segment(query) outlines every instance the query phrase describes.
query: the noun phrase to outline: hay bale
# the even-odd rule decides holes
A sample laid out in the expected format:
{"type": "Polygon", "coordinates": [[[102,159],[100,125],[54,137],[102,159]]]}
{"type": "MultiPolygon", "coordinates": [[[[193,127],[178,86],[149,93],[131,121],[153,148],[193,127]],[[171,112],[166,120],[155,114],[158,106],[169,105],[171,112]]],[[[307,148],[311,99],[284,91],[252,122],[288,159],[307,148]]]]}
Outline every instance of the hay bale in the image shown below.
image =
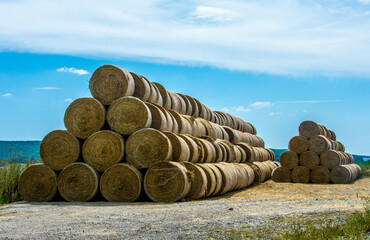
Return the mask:
{"type": "Polygon", "coordinates": [[[294,136],[294,137],[290,139],[288,146],[289,150],[296,152],[297,154],[301,154],[306,151],[308,150],[309,146],[309,142],[307,138],[302,136],[294,136]]]}
{"type": "Polygon", "coordinates": [[[146,102],[148,103],[145,103],[151,112],[152,122],[150,127],[161,131],[167,131],[172,130],[172,126],[171,125],[171,129],[168,129],[169,125],[168,127],[167,119],[162,110],[158,107],[156,107],[160,105],[156,105],[152,103],[146,102]]]}
{"type": "Polygon", "coordinates": [[[292,181],[295,183],[306,183],[310,182],[310,170],[307,168],[303,166],[298,166],[294,168],[292,172],[292,181]]]}
{"type": "Polygon", "coordinates": [[[139,130],[130,135],[126,142],[126,146],[127,161],[133,165],[138,168],[148,168],[153,164],[159,161],[167,161],[171,160],[172,156],[172,146],[170,141],[167,136],[159,131],[154,129],[149,128],[139,130]]]}
{"type": "Polygon", "coordinates": [[[251,146],[246,143],[240,142],[238,143],[236,143],[236,145],[242,148],[246,154],[247,158],[246,156],[246,161],[248,162],[252,162],[256,161],[256,157],[255,152],[251,146]]]}
{"type": "Polygon", "coordinates": [[[189,161],[190,157],[190,149],[185,140],[179,136],[176,135],[176,134],[169,132],[163,132],[168,138],[170,140],[172,148],[172,161],[182,162],[186,162],[189,161]]]}
{"type": "Polygon", "coordinates": [[[241,165],[243,164],[235,164],[236,169],[239,171],[239,175],[237,180],[238,182],[238,186],[237,184],[236,190],[240,190],[245,188],[247,187],[249,182],[249,178],[247,170],[242,166],[241,165]]]}
{"type": "Polygon", "coordinates": [[[195,101],[194,98],[191,97],[187,95],[184,95],[188,100],[191,106],[192,112],[191,111],[191,116],[193,116],[195,118],[199,117],[199,110],[198,106],[195,101]]]}
{"type": "Polygon", "coordinates": [[[46,202],[51,200],[55,197],[57,190],[57,176],[53,170],[49,167],[45,165],[39,164],[33,164],[28,167],[24,170],[19,178],[18,183],[18,191],[25,201],[32,202],[46,202]]]}
{"type": "Polygon", "coordinates": [[[247,164],[240,164],[246,171],[248,175],[248,183],[247,187],[248,186],[252,185],[255,180],[254,169],[253,171],[252,167],[247,164]]]}
{"type": "Polygon", "coordinates": [[[141,193],[143,176],[135,167],[129,164],[124,163],[120,163],[112,166],[105,171],[101,177],[100,182],[100,190],[104,198],[109,201],[120,202],[132,202],[136,201],[139,197],[141,193]]]}
{"type": "Polygon", "coordinates": [[[336,184],[345,184],[350,183],[357,179],[361,174],[361,168],[356,164],[349,164],[347,165],[340,165],[335,167],[331,170],[330,177],[331,181],[336,184]]]}
{"type": "Polygon", "coordinates": [[[43,139],[40,145],[39,151],[41,160],[43,161],[43,163],[54,170],[61,170],[68,165],[78,160],[80,155],[80,143],[78,139],[72,134],[65,130],[54,130],[46,135],[43,139]]]}
{"type": "Polygon", "coordinates": [[[138,98],[145,102],[146,102],[149,100],[151,93],[151,88],[149,84],[146,80],[144,80],[142,76],[137,74],[133,72],[130,72],[131,76],[132,75],[135,85],[133,96],[138,98]]]}
{"type": "Polygon", "coordinates": [[[335,150],[329,150],[324,152],[320,155],[321,165],[327,167],[328,169],[332,169],[336,166],[338,166],[346,163],[345,159],[347,155],[335,150]]]}
{"type": "Polygon", "coordinates": [[[134,97],[124,97],[114,101],[109,108],[107,114],[107,121],[111,129],[123,135],[129,135],[138,130],[144,128],[149,128],[152,123],[152,119],[151,112],[145,103],[139,99],[134,97]]]}
{"type": "Polygon", "coordinates": [[[280,161],[281,165],[290,169],[294,169],[297,165],[298,166],[299,159],[297,154],[295,152],[291,151],[286,151],[282,153],[280,157],[280,161]]]}
{"type": "Polygon", "coordinates": [[[196,118],[195,120],[194,118],[193,127],[193,135],[196,137],[200,137],[205,136],[207,135],[207,131],[206,128],[202,122],[201,118],[196,118]]]}
{"type": "Polygon", "coordinates": [[[201,153],[201,150],[199,145],[189,136],[181,134],[178,134],[177,136],[182,138],[186,143],[187,144],[190,151],[190,155],[189,160],[190,162],[195,163],[199,162],[200,157],[201,153]]]}
{"type": "Polygon", "coordinates": [[[58,189],[60,194],[66,201],[75,202],[84,202],[92,200],[96,196],[98,189],[99,176],[95,170],[92,167],[85,163],[72,163],[62,170],[58,178],[58,189]]]}
{"type": "Polygon", "coordinates": [[[229,191],[235,191],[239,184],[238,181],[239,175],[239,171],[237,169],[235,164],[233,163],[228,163],[222,162],[218,164],[225,166],[228,172],[229,172],[230,178],[230,184],[231,186],[229,191]]]}
{"type": "Polygon", "coordinates": [[[311,139],[309,141],[309,150],[319,154],[323,153],[325,151],[333,149],[333,145],[331,141],[329,139],[322,135],[318,135],[311,137],[311,139]]]}
{"type": "Polygon", "coordinates": [[[320,160],[319,155],[312,151],[304,151],[299,157],[299,165],[304,166],[311,170],[320,164],[320,160]]]}
{"type": "Polygon", "coordinates": [[[291,170],[289,168],[285,167],[278,167],[274,169],[272,173],[272,180],[276,182],[290,182],[292,181],[292,177],[291,170]]]}
{"type": "Polygon", "coordinates": [[[102,172],[106,170],[113,165],[118,163],[123,160],[124,152],[124,141],[123,137],[119,134],[112,131],[107,130],[103,130],[95,133],[90,136],[83,144],[82,153],[84,161],[94,168],[97,172],[102,172]]]}
{"type": "Polygon", "coordinates": [[[154,164],[149,168],[145,175],[144,180],[144,189],[147,195],[151,200],[159,202],[175,202],[180,200],[185,197],[188,193],[190,189],[191,185],[189,178],[187,176],[187,171],[185,167],[181,164],[176,162],[166,161],[162,161],[154,164]]]}
{"type": "Polygon", "coordinates": [[[154,90],[156,93],[156,99],[153,101],[149,101],[149,102],[157,104],[161,106],[163,106],[163,100],[160,92],[157,86],[154,84],[150,82],[150,84],[154,89],[154,90]]]}
{"type": "Polygon", "coordinates": [[[314,183],[329,183],[330,181],[330,171],[327,167],[321,166],[315,166],[311,171],[311,181],[314,183]]]}
{"type": "Polygon", "coordinates": [[[221,191],[223,184],[222,179],[222,175],[219,169],[213,164],[202,164],[200,165],[204,165],[210,168],[215,176],[216,182],[215,190],[213,192],[211,196],[215,196],[219,194],[221,191]]]}
{"type": "Polygon", "coordinates": [[[215,163],[217,164],[213,164],[213,166],[217,167],[220,173],[221,173],[222,181],[222,185],[219,193],[217,194],[219,195],[223,195],[228,192],[231,191],[234,186],[235,183],[233,177],[233,172],[232,172],[224,165],[220,163],[215,163]]]}
{"type": "Polygon", "coordinates": [[[93,133],[98,131],[104,126],[105,122],[105,116],[106,112],[104,106],[97,100],[93,98],[84,97],[75,100],[70,104],[66,110],[64,117],[64,123],[67,130],[75,136],[82,139],[85,139],[93,133]]]}
{"type": "Polygon", "coordinates": [[[217,182],[216,181],[216,176],[212,169],[207,165],[205,164],[197,164],[198,167],[202,168],[206,175],[207,179],[207,184],[205,197],[211,197],[214,192],[215,191],[217,182]]]}
{"type": "Polygon", "coordinates": [[[167,109],[171,109],[171,104],[172,106],[171,99],[168,92],[161,84],[156,82],[152,82],[152,84],[156,86],[157,88],[158,89],[163,101],[163,107],[167,109]]]}
{"type": "Polygon", "coordinates": [[[186,96],[182,94],[178,93],[178,94],[185,104],[185,109],[187,110],[183,112],[185,112],[184,114],[191,116],[193,111],[192,108],[192,106],[190,102],[186,96]]]}
{"type": "Polygon", "coordinates": [[[109,105],[115,100],[124,96],[133,96],[135,88],[135,83],[133,78],[131,74],[126,70],[122,68],[116,66],[110,65],[103,65],[94,71],[89,81],[89,88],[92,95],[95,98],[105,105],[109,105]]]}
{"type": "Polygon", "coordinates": [[[198,140],[202,147],[204,154],[203,160],[202,163],[211,163],[215,161],[215,157],[216,153],[215,151],[216,151],[213,145],[207,140],[200,138],[198,138],[198,140]]]}
{"type": "Polygon", "coordinates": [[[190,179],[191,185],[190,189],[187,195],[186,194],[186,198],[193,199],[198,199],[203,198],[206,196],[207,188],[207,176],[204,170],[199,166],[192,163],[185,162],[183,163],[187,170],[188,174],[188,178],[190,179]]]}
{"type": "Polygon", "coordinates": [[[178,129],[178,133],[186,134],[190,134],[192,132],[190,124],[189,124],[183,116],[175,111],[171,110],[168,110],[168,111],[173,117],[177,123],[178,129]]]}

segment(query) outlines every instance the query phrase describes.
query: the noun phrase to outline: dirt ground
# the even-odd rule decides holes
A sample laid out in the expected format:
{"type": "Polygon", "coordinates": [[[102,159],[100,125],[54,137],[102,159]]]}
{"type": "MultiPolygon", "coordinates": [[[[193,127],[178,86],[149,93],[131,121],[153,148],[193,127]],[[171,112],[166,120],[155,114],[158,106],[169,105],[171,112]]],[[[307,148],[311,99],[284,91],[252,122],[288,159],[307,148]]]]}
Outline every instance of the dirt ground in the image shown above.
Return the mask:
{"type": "Polygon", "coordinates": [[[330,184],[326,185],[308,184],[276,183],[270,180],[264,183],[241,191],[230,193],[224,196],[203,200],[173,203],[169,204],[159,203],[119,203],[101,202],[79,203],[56,202],[46,203],[34,203],[20,202],[0,206],[0,239],[144,239],[194,239],[229,238],[233,232],[242,229],[252,238],[260,236],[273,236],[274,232],[284,228],[291,219],[330,218],[340,222],[340,216],[363,208],[364,198],[370,198],[370,179],[366,178],[349,185],[338,185],[330,184]]]}

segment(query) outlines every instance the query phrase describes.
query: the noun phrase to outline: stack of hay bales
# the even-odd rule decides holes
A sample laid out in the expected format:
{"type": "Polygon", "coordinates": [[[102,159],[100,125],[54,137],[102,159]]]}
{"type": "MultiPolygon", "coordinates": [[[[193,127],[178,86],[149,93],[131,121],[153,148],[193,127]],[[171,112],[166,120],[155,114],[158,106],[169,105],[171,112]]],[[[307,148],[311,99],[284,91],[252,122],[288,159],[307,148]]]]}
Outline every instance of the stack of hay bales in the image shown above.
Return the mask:
{"type": "Polygon", "coordinates": [[[263,139],[257,136],[255,126],[229,114],[218,111],[212,111],[193,97],[177,93],[169,92],[159,83],[152,83],[144,77],[112,65],[104,65],[95,71],[90,80],[90,90],[93,98],[87,97],[77,99],[70,104],[65,112],[64,121],[67,130],[55,130],[46,135],[40,144],[40,155],[43,165],[32,165],[24,171],[19,180],[21,195],[28,201],[50,201],[58,194],[67,201],[76,201],[80,202],[103,198],[109,201],[129,202],[143,199],[144,194],[154,201],[177,201],[183,198],[197,199],[224,194],[228,192],[245,188],[255,182],[262,182],[270,178],[272,170],[279,165],[273,162],[275,158],[274,153],[269,149],[265,148],[263,139]]]}
{"type": "Polygon", "coordinates": [[[359,165],[353,163],[353,156],[345,151],[344,145],[340,142],[336,141],[336,137],[335,133],[327,128],[312,121],[303,121],[299,127],[299,136],[292,137],[288,145],[289,151],[283,152],[280,158],[281,167],[275,169],[272,175],[272,179],[277,182],[310,183],[327,183],[332,182],[337,184],[342,183],[349,183],[357,179],[361,174],[361,169],[359,165]]]}

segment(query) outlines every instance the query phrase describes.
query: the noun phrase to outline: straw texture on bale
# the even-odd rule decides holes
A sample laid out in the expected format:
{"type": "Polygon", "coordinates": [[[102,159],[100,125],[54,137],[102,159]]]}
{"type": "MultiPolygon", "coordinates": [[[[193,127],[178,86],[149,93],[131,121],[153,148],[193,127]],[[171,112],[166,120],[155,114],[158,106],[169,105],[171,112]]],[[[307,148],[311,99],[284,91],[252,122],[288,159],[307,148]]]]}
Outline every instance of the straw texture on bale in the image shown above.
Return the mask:
{"type": "Polygon", "coordinates": [[[162,161],[152,165],[148,170],[145,175],[144,180],[144,189],[148,197],[154,201],[159,202],[175,202],[180,200],[185,197],[188,193],[190,189],[191,185],[189,178],[187,176],[187,171],[185,167],[181,164],[176,162],[166,161],[162,161]]]}
{"type": "Polygon", "coordinates": [[[138,130],[144,128],[149,128],[152,123],[152,119],[151,112],[145,103],[139,99],[134,97],[123,97],[114,101],[109,108],[107,114],[107,121],[111,129],[120,134],[125,135],[129,135],[138,130]]]}
{"type": "Polygon", "coordinates": [[[187,170],[189,181],[190,179],[191,185],[190,189],[186,197],[186,198],[193,199],[198,199],[203,198],[206,196],[207,188],[207,176],[204,170],[199,166],[193,163],[183,162],[185,163],[183,163],[187,170]]]}
{"type": "Polygon", "coordinates": [[[253,165],[257,167],[257,170],[256,168],[252,169],[255,171],[255,175],[258,175],[258,179],[256,180],[260,183],[266,181],[268,178],[269,173],[271,176],[270,168],[262,162],[253,162],[252,166],[253,165]]]}
{"type": "Polygon", "coordinates": [[[106,112],[104,106],[97,100],[93,98],[84,97],[75,100],[70,104],[66,110],[64,117],[64,123],[67,130],[75,136],[82,139],[85,139],[93,133],[100,130],[104,126],[105,122],[105,116],[106,112]]]}
{"type": "Polygon", "coordinates": [[[362,171],[360,166],[356,164],[350,164],[346,165],[342,165],[334,167],[331,171],[330,178],[333,183],[340,184],[346,184],[352,182],[358,178],[361,175],[362,171]]]}
{"type": "Polygon", "coordinates": [[[202,164],[200,165],[204,165],[210,168],[214,174],[215,176],[216,181],[215,188],[212,194],[212,196],[215,196],[219,194],[223,186],[222,174],[218,167],[213,164],[202,164]]]}
{"type": "Polygon", "coordinates": [[[201,153],[201,150],[197,143],[190,137],[186,135],[180,134],[177,135],[177,136],[183,139],[186,143],[189,149],[189,161],[195,163],[196,163],[199,161],[201,153]]]}
{"type": "Polygon", "coordinates": [[[323,166],[315,166],[311,171],[311,181],[314,183],[329,183],[330,181],[330,170],[327,168],[323,166]]]}
{"type": "Polygon", "coordinates": [[[211,197],[214,192],[216,188],[216,176],[211,168],[205,164],[197,164],[198,167],[202,168],[205,174],[206,174],[207,182],[205,197],[211,197]]]}
{"type": "Polygon", "coordinates": [[[311,170],[315,167],[320,165],[320,160],[319,155],[312,151],[304,151],[299,157],[299,165],[306,167],[311,170]]]}
{"type": "Polygon", "coordinates": [[[167,117],[165,115],[157,106],[157,105],[150,103],[145,103],[149,109],[151,113],[152,120],[151,124],[151,128],[153,128],[161,131],[165,131],[172,130],[172,126],[171,125],[171,129],[168,129],[167,117]]]}
{"type": "Polygon", "coordinates": [[[156,94],[156,98],[153,100],[150,99],[150,102],[153,103],[157,104],[161,106],[163,106],[163,101],[162,96],[158,88],[155,84],[151,83],[149,84],[153,87],[156,94]]]}
{"type": "Polygon", "coordinates": [[[92,167],[87,164],[83,163],[73,163],[63,169],[58,178],[58,188],[59,192],[64,199],[71,202],[84,202],[92,200],[97,194],[99,177],[96,171],[92,167]]]}
{"type": "Polygon", "coordinates": [[[171,104],[171,99],[168,92],[161,84],[156,82],[152,82],[152,84],[154,84],[157,88],[158,89],[163,101],[163,107],[167,109],[171,109],[172,103],[171,104]]]}
{"type": "Polygon", "coordinates": [[[133,96],[135,89],[135,82],[131,74],[126,70],[122,68],[116,66],[110,65],[103,65],[94,71],[90,79],[89,84],[90,91],[93,97],[99,100],[102,104],[106,105],[110,105],[113,101],[124,96],[133,96]]]}
{"type": "Polygon", "coordinates": [[[130,73],[133,78],[135,87],[134,91],[133,96],[138,98],[145,102],[146,102],[149,100],[151,92],[151,90],[150,86],[147,81],[144,80],[143,77],[135,73],[131,72],[130,73]]]}
{"type": "Polygon", "coordinates": [[[57,190],[57,177],[55,173],[52,169],[45,165],[39,164],[31,165],[24,170],[19,178],[18,185],[19,185],[18,189],[20,194],[24,200],[31,202],[44,202],[52,200],[56,194],[57,190]]]}
{"type": "Polygon", "coordinates": [[[172,161],[182,162],[186,162],[189,161],[190,157],[190,149],[188,145],[184,139],[177,135],[173,133],[169,132],[163,132],[167,137],[170,140],[172,148],[172,161]]]}
{"type": "Polygon", "coordinates": [[[40,145],[40,149],[39,150],[41,159],[45,165],[55,170],[61,170],[70,164],[78,160],[80,155],[80,143],[78,139],[72,134],[65,130],[54,130],[46,135],[43,139],[40,145]]]}
{"type": "Polygon", "coordinates": [[[93,134],[84,142],[82,152],[84,161],[94,168],[97,172],[102,172],[106,170],[113,165],[120,162],[123,158],[124,154],[124,141],[121,135],[112,131],[107,130],[103,130],[93,134]]]}
{"type": "Polygon", "coordinates": [[[127,156],[127,161],[133,165],[138,168],[148,168],[153,164],[159,161],[166,161],[171,160],[172,154],[172,146],[170,140],[164,134],[159,131],[154,129],[149,128],[147,129],[142,129],[135,132],[127,139],[125,148],[127,156]]]}
{"type": "Polygon", "coordinates": [[[298,164],[299,159],[297,154],[295,152],[291,151],[286,151],[282,153],[280,157],[280,161],[281,165],[290,169],[294,169],[298,164]]]}
{"type": "Polygon", "coordinates": [[[288,145],[289,150],[296,152],[298,154],[300,154],[308,150],[309,148],[309,142],[307,138],[302,136],[296,136],[292,138],[291,138],[288,145]]]}
{"type": "Polygon", "coordinates": [[[252,185],[255,179],[254,171],[253,171],[252,167],[246,164],[240,164],[240,166],[241,166],[246,170],[248,177],[249,181],[248,179],[248,183],[247,187],[248,186],[252,185]]]}
{"type": "Polygon", "coordinates": [[[336,140],[336,137],[333,131],[326,129],[327,128],[323,126],[316,123],[312,121],[305,121],[301,123],[299,127],[299,135],[302,136],[307,137],[305,138],[310,139],[314,136],[319,135],[323,135],[328,138],[332,140],[336,140]]]}
{"type": "Polygon", "coordinates": [[[339,150],[340,148],[338,144],[336,142],[329,139],[322,135],[315,135],[317,136],[313,136],[309,141],[309,150],[318,153],[316,154],[320,154],[324,152],[325,151],[333,149],[334,150],[339,150]]]}
{"type": "Polygon", "coordinates": [[[303,166],[298,166],[294,168],[292,172],[292,181],[295,183],[306,183],[310,182],[310,170],[307,168],[303,166]]]}
{"type": "Polygon", "coordinates": [[[289,168],[285,167],[278,167],[274,169],[272,173],[272,180],[276,182],[290,182],[292,181],[292,177],[291,170],[289,168]]]}
{"type": "Polygon", "coordinates": [[[220,163],[215,164],[213,165],[216,166],[221,174],[222,178],[222,185],[220,190],[219,195],[222,195],[226,193],[232,189],[234,184],[233,175],[233,174],[230,169],[226,167],[226,166],[220,163]]]}
{"type": "Polygon", "coordinates": [[[333,150],[329,150],[324,152],[320,155],[321,165],[322,165],[330,169],[332,169],[336,166],[342,165],[344,164],[348,164],[353,162],[352,156],[351,154],[333,150]]]}
{"type": "Polygon", "coordinates": [[[109,201],[120,202],[131,202],[135,201],[139,198],[141,193],[143,176],[136,168],[129,164],[124,163],[120,163],[112,166],[105,171],[101,177],[100,182],[100,190],[104,198],[109,201]]]}

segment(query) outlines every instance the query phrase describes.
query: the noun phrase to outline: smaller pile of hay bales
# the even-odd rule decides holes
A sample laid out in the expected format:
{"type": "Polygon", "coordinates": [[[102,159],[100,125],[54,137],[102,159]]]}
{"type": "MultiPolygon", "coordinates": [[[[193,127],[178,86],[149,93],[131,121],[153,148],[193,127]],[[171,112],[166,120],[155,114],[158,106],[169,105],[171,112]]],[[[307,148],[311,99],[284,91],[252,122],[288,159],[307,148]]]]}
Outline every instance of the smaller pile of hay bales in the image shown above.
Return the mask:
{"type": "Polygon", "coordinates": [[[312,121],[303,121],[299,127],[299,136],[291,138],[288,145],[289,151],[284,151],[280,157],[281,167],[275,169],[272,175],[272,179],[277,182],[311,183],[349,183],[354,181],[360,177],[361,173],[361,169],[357,164],[353,164],[353,156],[345,151],[344,145],[340,142],[336,141],[336,137],[335,133],[327,128],[312,121]]]}
{"type": "Polygon", "coordinates": [[[59,196],[67,201],[80,202],[100,200],[127,202],[149,199],[170,202],[182,199],[198,199],[222,195],[228,192],[243,189],[255,182],[259,183],[270,179],[272,170],[278,166],[274,161],[275,155],[271,150],[266,148],[263,139],[257,136],[254,126],[232,115],[218,111],[212,111],[196,99],[183,94],[168,92],[160,83],[152,83],[144,77],[115,66],[105,65],[96,70],[90,80],[90,90],[94,98],[85,97],[74,100],[66,110],[64,118],[66,130],[54,130],[46,135],[40,144],[40,157],[45,165],[32,165],[23,172],[19,180],[21,194],[27,201],[49,201],[59,196]]]}

